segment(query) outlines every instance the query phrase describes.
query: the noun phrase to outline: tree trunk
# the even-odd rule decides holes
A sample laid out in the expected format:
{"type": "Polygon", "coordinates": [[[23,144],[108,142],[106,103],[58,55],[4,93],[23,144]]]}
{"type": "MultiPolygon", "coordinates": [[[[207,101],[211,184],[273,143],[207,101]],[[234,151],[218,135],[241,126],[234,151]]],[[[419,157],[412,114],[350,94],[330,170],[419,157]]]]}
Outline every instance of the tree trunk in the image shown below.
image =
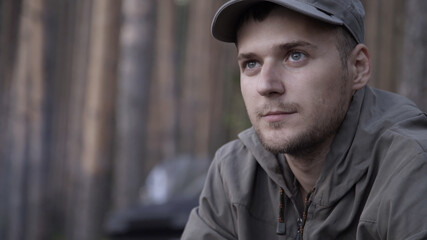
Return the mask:
{"type": "MultiPolygon", "coordinates": [[[[12,101],[13,92],[12,94],[13,77],[15,70],[14,66],[16,65],[18,39],[20,35],[19,30],[22,2],[13,0],[4,0],[0,2],[1,12],[0,19],[0,110],[0,197],[0,239],[8,239],[7,236],[12,228],[12,218],[15,218],[18,224],[22,221],[22,217],[12,217],[13,212],[10,207],[10,201],[12,196],[11,187],[11,176],[12,164],[11,160],[12,154],[12,141],[20,141],[14,138],[11,131],[12,123],[12,101]]],[[[14,92],[17,87],[13,86],[14,92]]],[[[17,194],[19,198],[19,192],[13,194],[17,194]]],[[[19,212],[14,214],[20,214],[19,212]]]]}
{"type": "Polygon", "coordinates": [[[120,35],[120,44],[121,53],[119,65],[119,77],[117,111],[117,124],[116,141],[117,152],[115,161],[114,174],[115,183],[114,190],[114,208],[119,209],[128,207],[132,205],[137,201],[139,191],[144,176],[143,171],[143,166],[146,155],[146,139],[148,115],[149,97],[149,92],[153,63],[152,59],[154,43],[154,20],[155,0],[123,0],[122,15],[123,17],[122,28],[120,35]]]}
{"type": "Polygon", "coordinates": [[[144,168],[148,170],[152,168],[155,163],[164,159],[171,159],[176,155],[177,151],[176,141],[178,104],[177,103],[177,68],[175,63],[176,49],[177,47],[175,33],[176,14],[175,1],[171,0],[158,1],[157,14],[157,21],[156,44],[154,58],[154,77],[151,85],[150,98],[151,103],[149,108],[149,123],[147,132],[149,141],[147,141],[147,157],[144,168]]]}
{"type": "Polygon", "coordinates": [[[377,0],[375,1],[363,0],[366,11],[366,23],[365,40],[370,51],[373,70],[372,77],[370,81],[370,85],[385,90],[396,92],[400,81],[399,76],[399,72],[401,64],[400,60],[401,56],[401,52],[396,49],[402,48],[402,36],[403,20],[405,16],[404,12],[402,11],[404,2],[403,0],[395,0],[391,1],[387,0],[377,0]]]}
{"type": "Polygon", "coordinates": [[[402,67],[401,82],[399,92],[400,93],[410,98],[421,108],[427,113],[427,69],[426,65],[427,59],[427,17],[425,13],[427,12],[427,1],[423,0],[405,0],[406,10],[406,22],[404,30],[404,41],[402,53],[402,67]]]}
{"type": "Polygon", "coordinates": [[[24,239],[29,236],[33,239],[44,239],[45,220],[43,215],[44,209],[43,201],[46,195],[43,186],[46,181],[46,174],[44,166],[46,162],[44,140],[45,125],[44,120],[44,78],[43,53],[44,31],[42,22],[44,5],[41,0],[35,1],[23,1],[22,10],[22,16],[19,28],[19,37],[16,62],[14,63],[10,98],[11,110],[10,120],[11,136],[12,142],[10,152],[11,169],[10,190],[10,229],[8,239],[13,240],[24,239]]]}
{"type": "Polygon", "coordinates": [[[116,72],[118,41],[118,34],[119,12],[120,6],[118,1],[94,0],[90,20],[91,34],[89,44],[89,54],[87,74],[86,78],[87,86],[83,91],[86,100],[83,107],[82,136],[82,146],[80,168],[81,178],[78,179],[79,195],[75,204],[75,223],[73,240],[85,240],[100,239],[103,227],[103,221],[109,206],[108,198],[109,194],[108,188],[110,180],[109,174],[113,157],[113,136],[114,130],[113,119],[115,106],[116,72]]]}
{"type": "Polygon", "coordinates": [[[207,156],[209,152],[210,136],[210,130],[212,125],[213,107],[216,103],[214,98],[219,82],[217,76],[219,69],[215,61],[218,57],[218,45],[214,44],[214,40],[210,35],[210,27],[211,19],[216,9],[213,1],[190,1],[189,11],[188,30],[185,61],[185,69],[184,76],[181,83],[180,116],[180,129],[181,131],[180,148],[183,153],[189,153],[198,157],[203,157],[207,156]]]}
{"type": "Polygon", "coordinates": [[[70,12],[74,15],[70,22],[72,27],[68,30],[72,32],[70,47],[72,50],[72,54],[69,60],[70,64],[70,74],[69,78],[70,84],[70,97],[68,100],[68,113],[67,111],[68,121],[66,131],[65,153],[64,155],[65,159],[64,186],[66,186],[65,193],[65,239],[75,239],[77,217],[81,210],[76,207],[81,191],[82,186],[80,184],[81,174],[81,165],[83,134],[83,110],[86,100],[85,90],[88,86],[87,79],[87,74],[89,61],[91,24],[91,15],[93,4],[93,0],[76,0],[69,4],[70,12]]]}

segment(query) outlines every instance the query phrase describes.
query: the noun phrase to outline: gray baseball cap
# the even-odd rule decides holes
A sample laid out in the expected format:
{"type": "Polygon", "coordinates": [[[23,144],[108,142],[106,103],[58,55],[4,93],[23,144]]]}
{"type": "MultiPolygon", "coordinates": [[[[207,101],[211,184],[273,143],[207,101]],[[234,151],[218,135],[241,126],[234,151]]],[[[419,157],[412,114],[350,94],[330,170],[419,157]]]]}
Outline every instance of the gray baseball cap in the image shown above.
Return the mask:
{"type": "Polygon", "coordinates": [[[235,42],[237,23],[245,12],[253,5],[260,2],[269,2],[274,3],[294,11],[319,20],[331,24],[345,27],[352,35],[358,43],[364,43],[364,21],[365,13],[364,8],[360,0],[230,0],[220,7],[213,19],[211,30],[214,37],[220,41],[229,42],[235,42]]]}

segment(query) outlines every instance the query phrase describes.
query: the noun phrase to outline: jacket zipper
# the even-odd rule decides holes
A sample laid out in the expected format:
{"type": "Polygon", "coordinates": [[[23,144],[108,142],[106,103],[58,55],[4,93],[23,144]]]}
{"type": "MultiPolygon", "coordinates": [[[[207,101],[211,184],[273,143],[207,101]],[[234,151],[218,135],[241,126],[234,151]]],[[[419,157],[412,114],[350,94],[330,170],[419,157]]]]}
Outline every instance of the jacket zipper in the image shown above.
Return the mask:
{"type": "Polygon", "coordinates": [[[297,236],[297,240],[302,240],[303,238],[304,231],[304,227],[306,223],[308,210],[310,206],[312,201],[311,200],[312,195],[315,190],[315,188],[313,188],[307,195],[304,202],[304,210],[302,216],[302,218],[300,218],[297,220],[298,230],[297,236]]]}
{"type": "Polygon", "coordinates": [[[286,233],[286,225],[284,221],[284,212],[287,207],[287,201],[285,201],[285,196],[283,188],[280,188],[280,195],[279,212],[278,223],[277,225],[276,234],[281,235],[285,235],[286,233]]]}

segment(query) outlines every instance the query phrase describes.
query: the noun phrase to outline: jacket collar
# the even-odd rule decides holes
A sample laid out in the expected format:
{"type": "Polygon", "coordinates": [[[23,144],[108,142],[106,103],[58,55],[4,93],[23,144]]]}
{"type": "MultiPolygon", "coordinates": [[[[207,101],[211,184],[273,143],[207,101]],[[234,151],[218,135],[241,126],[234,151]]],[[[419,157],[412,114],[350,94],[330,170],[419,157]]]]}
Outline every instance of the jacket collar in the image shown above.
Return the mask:
{"type": "MultiPolygon", "coordinates": [[[[328,153],[322,173],[316,185],[316,193],[313,201],[317,201],[322,205],[329,205],[340,199],[365,173],[369,164],[363,157],[355,157],[354,151],[349,151],[356,134],[363,105],[368,103],[364,103],[365,96],[368,86],[356,92],[345,118],[331,146],[331,151],[328,153]]],[[[271,179],[284,189],[286,194],[290,196],[295,194],[294,176],[287,165],[286,161],[280,161],[283,157],[274,155],[263,147],[254,129],[250,128],[239,134],[239,137],[243,143],[251,152],[259,164],[266,172],[271,179]],[[280,162],[282,162],[286,165],[281,166],[280,162]],[[282,175],[284,171],[286,176],[282,175]]],[[[369,102],[375,101],[374,96],[370,96],[369,102]]]]}
{"type": "MultiPolygon", "coordinates": [[[[292,191],[289,189],[293,189],[291,184],[290,177],[293,178],[293,176],[286,176],[286,182],[283,173],[283,166],[279,162],[280,158],[264,148],[261,143],[253,127],[242,132],[238,135],[240,139],[252,154],[258,163],[265,171],[269,177],[271,179],[277,184],[284,189],[286,195],[290,196],[292,191]]],[[[292,174],[292,172],[289,173],[292,174]]]]}
{"type": "MultiPolygon", "coordinates": [[[[357,91],[355,95],[344,120],[332,143],[330,150],[327,156],[323,170],[317,182],[315,198],[313,200],[324,206],[332,205],[346,194],[360,179],[367,171],[369,164],[368,158],[362,156],[361,152],[368,152],[359,144],[361,139],[355,140],[359,128],[360,120],[364,106],[371,105],[375,100],[375,96],[371,94],[369,88],[365,87],[357,91]]],[[[366,143],[371,140],[365,139],[366,143]]]]}

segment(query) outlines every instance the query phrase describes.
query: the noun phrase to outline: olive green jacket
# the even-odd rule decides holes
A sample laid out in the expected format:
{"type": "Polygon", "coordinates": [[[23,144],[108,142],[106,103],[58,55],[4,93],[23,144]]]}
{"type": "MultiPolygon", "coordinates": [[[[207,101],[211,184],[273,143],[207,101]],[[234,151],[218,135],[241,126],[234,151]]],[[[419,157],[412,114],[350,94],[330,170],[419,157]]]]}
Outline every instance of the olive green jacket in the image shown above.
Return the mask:
{"type": "Polygon", "coordinates": [[[400,96],[368,87],[364,87],[356,93],[344,121],[333,142],[322,172],[310,197],[305,204],[301,199],[295,178],[282,155],[276,156],[264,149],[252,128],[239,134],[239,139],[225,145],[218,150],[210,168],[205,186],[200,198],[199,206],[192,211],[181,239],[190,240],[238,239],[243,240],[303,239],[355,239],[359,240],[382,239],[408,240],[427,239],[427,116],[408,100],[400,96]],[[279,195],[283,188],[283,196],[279,195]]]}

